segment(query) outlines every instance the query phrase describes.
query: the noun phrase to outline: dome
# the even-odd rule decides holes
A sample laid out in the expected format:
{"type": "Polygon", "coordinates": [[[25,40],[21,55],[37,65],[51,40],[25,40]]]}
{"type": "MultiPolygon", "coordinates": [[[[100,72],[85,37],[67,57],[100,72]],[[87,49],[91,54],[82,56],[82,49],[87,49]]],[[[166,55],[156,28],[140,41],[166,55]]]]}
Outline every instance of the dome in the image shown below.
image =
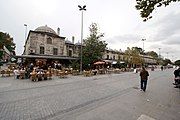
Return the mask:
{"type": "Polygon", "coordinates": [[[56,34],[56,32],[52,29],[46,25],[47,26],[41,26],[35,29],[35,31],[44,32],[46,32],[56,34]]]}
{"type": "Polygon", "coordinates": [[[66,39],[65,43],[72,44],[73,44],[71,41],[67,40],[66,39]]]}
{"type": "Polygon", "coordinates": [[[78,41],[78,43],[74,44],[80,46],[82,44],[78,41]]]}

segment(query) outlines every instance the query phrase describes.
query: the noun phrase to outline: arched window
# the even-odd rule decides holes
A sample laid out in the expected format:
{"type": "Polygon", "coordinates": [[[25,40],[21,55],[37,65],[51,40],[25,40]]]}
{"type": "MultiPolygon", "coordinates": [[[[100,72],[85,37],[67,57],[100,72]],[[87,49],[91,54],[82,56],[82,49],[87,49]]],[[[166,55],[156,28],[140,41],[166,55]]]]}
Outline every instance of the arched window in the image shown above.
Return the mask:
{"type": "Polygon", "coordinates": [[[53,48],[53,55],[58,55],[58,49],[57,48],[53,48]]]}
{"type": "Polygon", "coordinates": [[[47,44],[52,44],[52,40],[49,36],[47,39],[47,44]]]}
{"type": "Polygon", "coordinates": [[[72,50],[69,50],[69,56],[72,57],[72,50]]]}
{"type": "Polygon", "coordinates": [[[40,46],[40,54],[44,54],[44,47],[40,46]]]}

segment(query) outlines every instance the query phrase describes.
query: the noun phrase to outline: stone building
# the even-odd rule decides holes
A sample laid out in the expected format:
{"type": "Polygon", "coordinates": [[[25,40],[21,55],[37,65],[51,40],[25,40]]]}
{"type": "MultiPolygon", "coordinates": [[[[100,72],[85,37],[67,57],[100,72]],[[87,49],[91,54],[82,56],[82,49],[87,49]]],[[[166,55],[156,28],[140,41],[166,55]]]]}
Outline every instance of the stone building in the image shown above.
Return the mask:
{"type": "Polygon", "coordinates": [[[30,30],[25,43],[24,47],[24,51],[22,55],[20,56],[16,56],[19,58],[23,58],[24,62],[26,59],[26,62],[35,62],[40,60],[45,62],[45,65],[48,61],[48,63],[55,62],[59,62],[64,64],[68,64],[74,60],[78,60],[79,58],[79,52],[80,48],[79,44],[75,44],[74,41],[74,37],[72,37],[72,42],[68,40],[65,40],[65,37],[60,36],[60,30],[58,27],[57,32],[57,33],[51,28],[46,25],[47,26],[41,26],[37,28],[33,31],[34,30],[30,30]]]}
{"type": "Polygon", "coordinates": [[[105,60],[110,60],[119,61],[117,60],[122,61],[124,60],[124,56],[122,51],[114,50],[110,49],[106,49],[104,53],[102,58],[105,60]]]}
{"type": "MultiPolygon", "coordinates": [[[[43,61],[43,64],[50,64],[55,63],[57,62],[67,66],[71,64],[73,61],[80,62],[79,54],[81,49],[81,43],[77,43],[73,42],[75,41],[74,37],[72,37],[72,41],[68,40],[60,35],[60,29],[58,28],[56,33],[52,28],[51,28],[46,25],[47,26],[41,26],[37,28],[34,30],[30,30],[27,38],[25,43],[24,50],[23,54],[21,56],[17,56],[18,58],[22,58],[21,61],[22,62],[26,62],[26,64],[33,62],[43,61]]],[[[117,62],[118,61],[122,63],[127,59],[124,53],[121,51],[114,50],[110,49],[106,49],[103,56],[102,55],[102,60],[104,60],[112,64],[116,64],[117,62]]],[[[146,64],[155,64],[156,62],[156,60],[151,57],[147,56],[140,56],[144,58],[146,64]]]]}
{"type": "MultiPolygon", "coordinates": [[[[115,64],[119,61],[120,63],[124,63],[125,62],[130,60],[128,59],[132,59],[132,56],[128,58],[126,54],[120,50],[121,51],[109,49],[106,49],[102,57],[103,60],[107,62],[109,62],[113,64],[115,64]]],[[[150,56],[146,55],[139,55],[139,56],[143,61],[144,59],[144,63],[147,65],[155,65],[157,64],[157,60],[154,58],[150,56]]],[[[141,64],[143,63],[138,63],[141,64]]]]}

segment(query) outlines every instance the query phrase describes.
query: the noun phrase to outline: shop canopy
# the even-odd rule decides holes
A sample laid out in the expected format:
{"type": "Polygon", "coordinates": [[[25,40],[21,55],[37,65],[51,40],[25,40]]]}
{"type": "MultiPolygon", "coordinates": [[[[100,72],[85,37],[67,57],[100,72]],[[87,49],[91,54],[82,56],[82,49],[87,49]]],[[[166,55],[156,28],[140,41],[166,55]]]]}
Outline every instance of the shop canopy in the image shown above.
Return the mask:
{"type": "Polygon", "coordinates": [[[98,61],[93,64],[95,65],[101,65],[107,63],[103,61],[98,61]]]}

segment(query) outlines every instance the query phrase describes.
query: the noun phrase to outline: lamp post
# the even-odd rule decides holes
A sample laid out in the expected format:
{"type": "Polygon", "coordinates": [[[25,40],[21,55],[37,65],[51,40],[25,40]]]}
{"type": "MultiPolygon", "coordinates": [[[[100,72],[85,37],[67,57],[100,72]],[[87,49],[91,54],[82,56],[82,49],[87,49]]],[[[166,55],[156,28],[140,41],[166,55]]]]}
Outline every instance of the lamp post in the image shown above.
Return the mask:
{"type": "Polygon", "coordinates": [[[160,52],[161,48],[157,48],[159,49],[159,60],[161,56],[160,57],[160,52]]]}
{"type": "Polygon", "coordinates": [[[172,63],[174,60],[174,55],[172,55],[172,63]]]}
{"type": "Polygon", "coordinates": [[[26,41],[27,33],[27,24],[24,24],[25,28],[25,39],[26,41]]]}
{"type": "Polygon", "coordinates": [[[161,59],[160,61],[161,57],[160,52],[161,48],[157,48],[159,49],[159,58],[158,56],[159,60],[158,58],[159,64],[160,64],[161,59]]]}
{"type": "Polygon", "coordinates": [[[81,50],[80,63],[80,73],[82,73],[82,52],[83,38],[83,11],[86,11],[86,5],[81,6],[79,5],[78,5],[79,9],[80,10],[82,14],[81,15],[81,50]]]}
{"type": "Polygon", "coordinates": [[[143,43],[143,64],[145,62],[144,59],[144,41],[147,39],[142,39],[143,43]]]}

